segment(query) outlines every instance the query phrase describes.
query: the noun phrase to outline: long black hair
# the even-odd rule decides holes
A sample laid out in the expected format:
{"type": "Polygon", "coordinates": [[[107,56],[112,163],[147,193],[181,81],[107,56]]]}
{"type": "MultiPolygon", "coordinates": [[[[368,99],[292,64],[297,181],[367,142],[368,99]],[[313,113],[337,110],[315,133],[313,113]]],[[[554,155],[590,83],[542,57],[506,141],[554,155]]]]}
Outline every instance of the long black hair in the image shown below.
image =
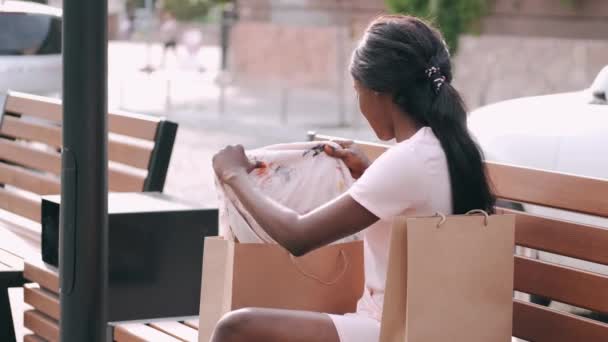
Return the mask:
{"type": "Polygon", "coordinates": [[[392,94],[394,101],[404,113],[408,114],[421,125],[430,127],[439,140],[446,155],[450,177],[452,193],[453,214],[462,214],[473,209],[482,209],[492,213],[495,201],[486,173],[482,152],[469,133],[466,122],[467,113],[462,99],[457,90],[451,85],[452,71],[449,52],[440,32],[422,20],[414,17],[401,15],[388,15],[380,17],[371,23],[358,47],[353,54],[350,70],[353,77],[363,85],[374,91],[392,94]]]}

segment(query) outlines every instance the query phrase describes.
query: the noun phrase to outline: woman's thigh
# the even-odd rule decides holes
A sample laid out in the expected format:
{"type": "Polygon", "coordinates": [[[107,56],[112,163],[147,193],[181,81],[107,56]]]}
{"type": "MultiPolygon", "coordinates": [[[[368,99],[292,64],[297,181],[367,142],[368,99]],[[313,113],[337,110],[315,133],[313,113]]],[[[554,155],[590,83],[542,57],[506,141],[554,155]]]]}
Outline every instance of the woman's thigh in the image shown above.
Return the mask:
{"type": "Polygon", "coordinates": [[[229,313],[220,320],[212,338],[212,342],[238,342],[242,341],[253,342],[261,341],[268,342],[340,342],[336,329],[330,317],[325,314],[312,312],[272,309],[263,309],[253,308],[239,310],[229,313]]]}

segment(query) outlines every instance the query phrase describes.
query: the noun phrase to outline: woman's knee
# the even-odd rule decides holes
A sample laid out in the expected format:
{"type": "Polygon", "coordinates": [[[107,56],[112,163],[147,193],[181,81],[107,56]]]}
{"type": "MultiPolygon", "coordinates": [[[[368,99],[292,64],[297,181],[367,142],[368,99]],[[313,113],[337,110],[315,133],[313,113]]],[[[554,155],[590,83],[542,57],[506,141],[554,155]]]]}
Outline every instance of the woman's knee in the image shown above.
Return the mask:
{"type": "Polygon", "coordinates": [[[229,313],[223,316],[221,320],[218,323],[215,329],[212,340],[214,342],[237,342],[251,340],[247,337],[251,337],[252,331],[255,325],[253,322],[255,318],[255,312],[251,309],[241,309],[229,313]]]}

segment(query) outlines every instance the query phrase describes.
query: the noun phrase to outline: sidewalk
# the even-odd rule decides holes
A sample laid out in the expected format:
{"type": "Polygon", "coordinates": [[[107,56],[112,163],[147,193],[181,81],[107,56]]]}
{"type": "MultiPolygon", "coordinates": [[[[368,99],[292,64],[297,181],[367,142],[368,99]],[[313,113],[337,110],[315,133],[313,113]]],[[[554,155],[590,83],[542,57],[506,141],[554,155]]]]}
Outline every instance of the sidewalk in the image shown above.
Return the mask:
{"type": "Polygon", "coordinates": [[[220,53],[218,48],[203,47],[196,59],[189,59],[184,48],[178,49],[177,56],[169,52],[166,62],[166,68],[147,74],[140,71],[149,57],[152,65],[158,65],[162,57],[160,45],[154,45],[149,49],[143,44],[136,43],[114,42],[109,46],[109,102],[111,107],[148,114],[163,116],[180,124],[171,164],[167,178],[165,192],[195,203],[206,203],[215,200],[211,163],[212,155],[227,144],[242,144],[249,149],[271,144],[305,140],[307,131],[313,130],[321,133],[351,138],[376,140],[373,134],[360,114],[350,84],[345,92],[350,101],[344,101],[344,108],[341,115],[339,95],[336,89],[323,89],[287,88],[268,82],[245,82],[238,79],[222,88],[218,83],[220,53]],[[205,68],[204,73],[197,70],[199,66],[205,68]],[[349,125],[341,125],[341,121],[346,121],[349,125]]]}

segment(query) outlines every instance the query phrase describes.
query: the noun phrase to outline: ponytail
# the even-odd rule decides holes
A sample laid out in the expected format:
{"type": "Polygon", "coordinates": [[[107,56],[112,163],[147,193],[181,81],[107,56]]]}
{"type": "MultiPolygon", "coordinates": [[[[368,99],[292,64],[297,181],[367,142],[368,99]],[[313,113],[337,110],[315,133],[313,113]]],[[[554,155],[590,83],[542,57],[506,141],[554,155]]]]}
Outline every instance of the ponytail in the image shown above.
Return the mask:
{"type": "Polygon", "coordinates": [[[453,214],[463,214],[473,209],[482,209],[489,213],[494,213],[495,199],[489,184],[483,160],[483,154],[479,147],[469,133],[466,122],[467,113],[461,97],[455,88],[449,83],[444,83],[437,92],[436,97],[430,107],[430,112],[426,116],[429,125],[438,139],[446,155],[451,184],[453,209],[453,214]]]}

